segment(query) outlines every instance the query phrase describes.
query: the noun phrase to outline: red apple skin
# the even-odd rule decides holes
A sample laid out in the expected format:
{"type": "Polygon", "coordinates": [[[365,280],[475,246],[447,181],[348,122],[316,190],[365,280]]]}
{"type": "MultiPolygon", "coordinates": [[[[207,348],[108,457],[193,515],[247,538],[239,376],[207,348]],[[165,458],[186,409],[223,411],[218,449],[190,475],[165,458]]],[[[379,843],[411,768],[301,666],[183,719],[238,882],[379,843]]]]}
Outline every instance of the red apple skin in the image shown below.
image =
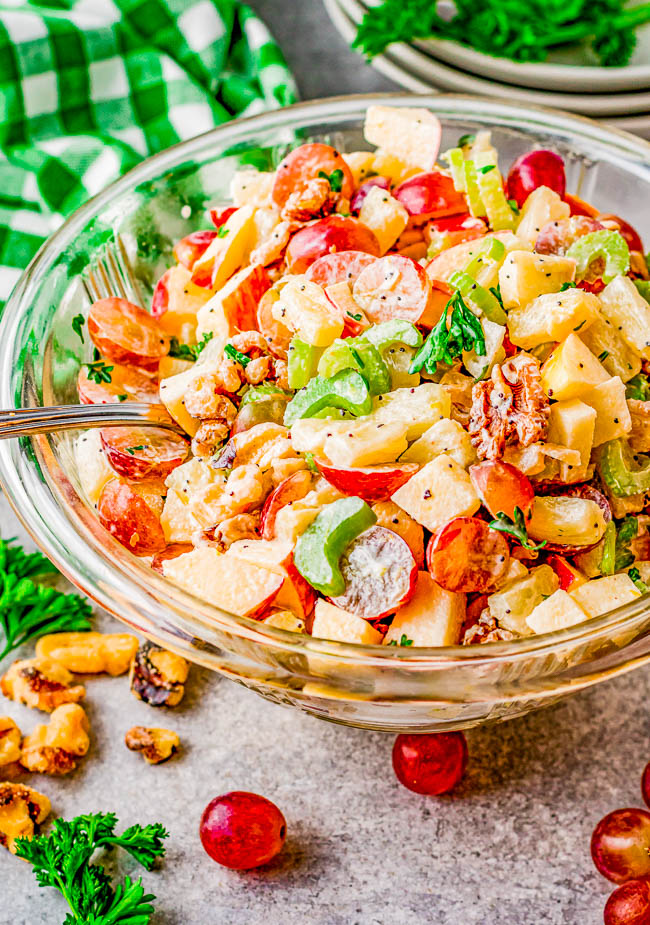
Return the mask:
{"type": "Polygon", "coordinates": [[[332,215],[306,226],[294,234],[289,243],[285,256],[289,273],[300,274],[305,272],[311,264],[321,257],[328,253],[346,250],[362,251],[377,257],[380,255],[380,247],[377,239],[372,231],[355,218],[332,215]]]}
{"type": "Polygon", "coordinates": [[[567,561],[563,556],[554,554],[548,557],[547,562],[558,577],[560,589],[567,591],[576,580],[576,576],[574,572],[567,561]]]}
{"type": "Polygon", "coordinates": [[[217,232],[213,230],[201,230],[192,233],[177,242],[173,250],[174,256],[178,263],[184,266],[189,270],[192,270],[194,264],[204,253],[217,235],[217,232]]]}
{"type": "Polygon", "coordinates": [[[473,217],[468,213],[431,220],[427,224],[424,230],[425,240],[430,244],[434,236],[440,235],[444,240],[445,248],[451,247],[463,242],[483,237],[487,231],[487,226],[482,219],[473,217]]]}
{"type": "Polygon", "coordinates": [[[156,284],[152,297],[151,312],[154,318],[160,318],[168,310],[169,304],[169,293],[168,282],[175,269],[173,267],[164,272],[156,284]]]}
{"type": "Polygon", "coordinates": [[[354,215],[358,215],[365,199],[372,188],[377,187],[384,190],[389,190],[390,184],[388,178],[381,176],[376,176],[368,179],[361,184],[354,194],[350,202],[350,212],[354,215]]]}
{"type": "Polygon", "coordinates": [[[191,543],[175,543],[169,545],[163,550],[153,556],[151,563],[151,568],[162,576],[163,574],[163,562],[176,558],[186,553],[193,551],[194,547],[191,543]]]}
{"type": "Polygon", "coordinates": [[[278,581],[277,586],[264,601],[260,602],[258,606],[244,615],[246,617],[250,619],[259,619],[264,616],[268,609],[277,597],[283,584],[282,575],[277,576],[278,581]]]}
{"type": "Polygon", "coordinates": [[[297,613],[297,617],[307,620],[313,612],[318,598],[318,594],[298,571],[294,564],[293,557],[293,552],[290,557],[284,564],[287,574],[287,580],[292,583],[299,599],[302,609],[302,613],[297,613]]]}
{"type": "Polygon", "coordinates": [[[223,206],[221,207],[215,207],[209,211],[209,216],[215,228],[219,229],[230,217],[233,214],[237,211],[237,207],[233,206],[223,206]]]}
{"type": "Polygon", "coordinates": [[[275,524],[278,511],[291,502],[302,499],[311,490],[312,480],[311,473],[307,470],[300,470],[287,477],[269,494],[262,508],[260,519],[260,534],[263,540],[272,540],[275,536],[275,524]]]}
{"type": "Polygon", "coordinates": [[[409,178],[397,187],[393,194],[396,199],[405,207],[411,217],[416,220],[418,224],[435,218],[460,214],[467,215],[467,205],[464,195],[455,189],[452,178],[437,171],[431,171],[418,174],[409,178]]]}
{"type": "Polygon", "coordinates": [[[346,495],[360,497],[369,504],[387,500],[418,471],[419,467],[416,463],[409,463],[357,468],[345,468],[335,467],[320,460],[315,460],[317,467],[325,479],[333,486],[346,495]]]}

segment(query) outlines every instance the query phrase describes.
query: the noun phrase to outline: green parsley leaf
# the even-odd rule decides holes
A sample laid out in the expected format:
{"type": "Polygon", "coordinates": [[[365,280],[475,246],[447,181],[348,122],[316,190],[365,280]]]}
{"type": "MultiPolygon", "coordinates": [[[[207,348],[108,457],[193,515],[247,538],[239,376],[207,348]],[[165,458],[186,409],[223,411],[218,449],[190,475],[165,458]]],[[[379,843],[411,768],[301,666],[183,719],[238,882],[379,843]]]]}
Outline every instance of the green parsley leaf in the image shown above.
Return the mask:
{"type": "Polygon", "coordinates": [[[598,361],[603,362],[610,355],[608,350],[604,350],[598,357],[598,361]]]}
{"type": "Polygon", "coordinates": [[[472,145],[476,139],[476,135],[471,133],[463,135],[458,139],[457,146],[462,148],[463,147],[472,145]]]}
{"type": "Polygon", "coordinates": [[[220,238],[225,238],[229,233],[230,231],[231,230],[224,226],[226,225],[222,225],[218,228],[217,233],[217,237],[220,238]]]}
{"type": "Polygon", "coordinates": [[[496,165],[492,164],[493,165],[487,165],[480,167],[477,168],[477,171],[482,174],[485,174],[495,169],[496,165]]]}
{"type": "Polygon", "coordinates": [[[172,336],[170,346],[169,355],[172,357],[194,362],[196,361],[209,342],[214,336],[213,332],[206,332],[199,343],[192,345],[180,343],[177,338],[172,336]]]}
{"type": "Polygon", "coordinates": [[[650,400],[650,384],[644,375],[639,373],[626,382],[626,398],[644,401],[650,400]]]}
{"type": "Polygon", "coordinates": [[[32,639],[50,633],[68,631],[82,631],[90,629],[91,608],[86,599],[78,595],[61,592],[53,588],[37,584],[33,579],[58,574],[57,569],[40,553],[28,553],[12,539],[6,540],[0,539],[0,661],[12,650],[32,639]]]}
{"type": "Polygon", "coordinates": [[[224,348],[224,354],[237,363],[239,363],[244,369],[251,362],[251,358],[240,352],[231,344],[227,344],[224,348]]]}
{"type": "Polygon", "coordinates": [[[489,523],[489,527],[496,531],[511,535],[519,542],[522,547],[531,551],[537,551],[546,546],[546,540],[536,545],[531,543],[528,537],[525,519],[523,512],[517,505],[514,509],[514,520],[501,511],[497,513],[497,518],[489,523]]]}
{"type": "Polygon", "coordinates": [[[441,362],[449,365],[465,351],[475,350],[478,355],[485,355],[485,337],[480,321],[470,310],[458,290],[450,299],[440,319],[414,357],[409,369],[409,373],[419,372],[423,367],[429,375],[435,374],[437,363],[441,362]],[[446,325],[450,307],[449,329],[446,325]]]}
{"type": "Polygon", "coordinates": [[[635,561],[635,555],[630,551],[629,546],[638,534],[638,517],[631,515],[627,515],[620,523],[617,528],[615,548],[614,573],[620,571],[626,568],[635,561]]]}
{"type": "Polygon", "coordinates": [[[346,314],[354,320],[357,321],[361,321],[362,317],[362,313],[354,313],[347,311],[346,310],[346,314]]]}
{"type": "Polygon", "coordinates": [[[93,362],[83,364],[86,365],[88,378],[98,384],[105,383],[110,383],[112,380],[111,374],[115,366],[107,365],[102,359],[97,359],[93,362]]]}
{"type": "Polygon", "coordinates": [[[145,445],[138,445],[136,446],[126,447],[125,450],[130,455],[134,456],[136,452],[144,450],[146,448],[145,445]]]}
{"type": "Polygon", "coordinates": [[[629,569],[628,574],[631,579],[642,594],[647,594],[650,590],[648,586],[642,579],[638,568],[634,567],[629,569]]]}
{"type": "Polygon", "coordinates": [[[577,288],[576,284],[575,282],[567,281],[567,282],[563,283],[559,291],[562,292],[566,291],[573,288],[577,288]]]}
{"type": "Polygon", "coordinates": [[[317,466],[315,462],[314,453],[306,452],[303,454],[308,468],[314,473],[320,475],[320,471],[317,466]]]}
{"type": "Polygon", "coordinates": [[[161,824],[131,826],[120,835],[115,834],[117,819],[114,813],[97,813],[78,816],[69,821],[57,818],[49,835],[39,835],[31,839],[21,838],[16,841],[17,856],[31,863],[39,886],[56,888],[64,896],[71,910],[63,925],[147,925],[154,910],[150,903],[155,897],[144,892],[141,879],[134,882],[127,875],[122,882],[114,885],[103,865],[90,863],[97,850],[120,847],[147,870],[151,870],[156,860],[165,854],[163,840],[169,836],[161,824]]]}
{"type": "Polygon", "coordinates": [[[586,319],[585,319],[573,329],[575,331],[579,331],[584,325],[586,323],[586,319]]]}
{"type": "Polygon", "coordinates": [[[517,216],[521,213],[517,203],[517,200],[513,199],[508,199],[507,202],[514,214],[517,216]]]}
{"type": "Polygon", "coordinates": [[[503,300],[499,283],[494,287],[489,287],[489,291],[493,294],[498,301],[501,307],[503,308],[503,300]]]}
{"type": "Polygon", "coordinates": [[[337,168],[328,175],[325,171],[320,170],[317,175],[320,178],[327,179],[333,192],[340,192],[342,188],[344,177],[343,169],[337,168]]]}
{"type": "Polygon", "coordinates": [[[85,341],[83,330],[83,327],[85,323],[85,318],[83,314],[78,314],[72,319],[71,326],[73,331],[77,334],[83,344],[85,341]]]}
{"type": "Polygon", "coordinates": [[[127,400],[129,395],[125,394],[119,394],[116,396],[119,402],[123,402],[127,400]]]}
{"type": "Polygon", "coordinates": [[[408,638],[406,634],[402,634],[399,643],[395,640],[390,641],[388,644],[390,646],[413,646],[413,640],[408,638]]]}

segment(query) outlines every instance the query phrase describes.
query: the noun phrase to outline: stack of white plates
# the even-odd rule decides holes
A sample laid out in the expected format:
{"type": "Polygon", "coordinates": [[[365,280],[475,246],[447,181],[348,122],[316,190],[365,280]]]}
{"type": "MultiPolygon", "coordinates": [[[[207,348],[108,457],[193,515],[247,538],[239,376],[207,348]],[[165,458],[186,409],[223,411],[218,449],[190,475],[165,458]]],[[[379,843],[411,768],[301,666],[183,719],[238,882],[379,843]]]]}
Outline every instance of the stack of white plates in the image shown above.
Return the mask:
{"type": "MultiPolygon", "coordinates": [[[[519,63],[503,58],[493,57],[451,41],[426,40],[389,45],[385,52],[371,60],[374,66],[391,79],[413,92],[426,93],[436,90],[477,94],[566,110],[604,121],[612,126],[650,138],[650,23],[637,31],[638,43],[631,61],[626,67],[610,68],[596,66],[586,47],[577,46],[556,53],[545,63],[519,63]]],[[[367,10],[378,4],[379,0],[324,0],[331,19],[348,42],[355,38],[357,25],[367,10]]]]}

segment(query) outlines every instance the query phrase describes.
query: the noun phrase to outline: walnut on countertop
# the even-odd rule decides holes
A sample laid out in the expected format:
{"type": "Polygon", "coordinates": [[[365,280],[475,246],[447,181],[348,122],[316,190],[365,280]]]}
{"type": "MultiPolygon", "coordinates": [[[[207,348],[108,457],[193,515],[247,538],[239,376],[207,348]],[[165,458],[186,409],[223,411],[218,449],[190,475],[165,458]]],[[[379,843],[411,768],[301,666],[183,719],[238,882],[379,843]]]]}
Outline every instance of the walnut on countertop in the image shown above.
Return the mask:
{"type": "Polygon", "coordinates": [[[125,734],[125,744],[129,750],[142,752],[144,759],[151,764],[158,764],[167,760],[178,750],[180,743],[178,734],[170,730],[152,727],[134,726],[125,734]]]}
{"type": "Polygon", "coordinates": [[[0,844],[7,848],[11,853],[15,853],[15,839],[22,837],[31,839],[35,831],[35,826],[40,825],[49,814],[51,807],[49,799],[31,788],[21,784],[5,782],[0,782],[0,844]]]}
{"type": "Polygon", "coordinates": [[[126,673],[138,646],[138,639],[130,634],[104,634],[97,632],[65,632],[42,636],[36,644],[36,654],[51,659],[71,671],[82,674],[94,674],[105,673],[116,676],[126,673]]]}
{"type": "Polygon", "coordinates": [[[19,763],[21,748],[22,734],[16,723],[10,717],[4,716],[0,718],[0,776],[4,779],[13,778],[19,774],[21,770],[19,763]]]}
{"type": "Polygon", "coordinates": [[[130,676],[131,690],[135,696],[154,707],[165,706],[174,707],[182,700],[185,690],[184,686],[189,670],[189,664],[186,659],[150,642],[145,642],[138,650],[131,663],[130,676]]]}
{"type": "Polygon", "coordinates": [[[21,765],[31,772],[65,775],[76,768],[76,758],[86,754],[89,747],[89,723],[83,708],[77,704],[66,704],[56,709],[52,714],[49,724],[37,726],[32,733],[24,738],[20,759],[21,765]]]}
{"type": "Polygon", "coordinates": [[[0,681],[0,690],[8,698],[32,708],[36,708],[50,713],[62,704],[77,703],[85,697],[85,687],[74,683],[73,675],[63,666],[39,652],[36,658],[14,661],[0,681]]]}

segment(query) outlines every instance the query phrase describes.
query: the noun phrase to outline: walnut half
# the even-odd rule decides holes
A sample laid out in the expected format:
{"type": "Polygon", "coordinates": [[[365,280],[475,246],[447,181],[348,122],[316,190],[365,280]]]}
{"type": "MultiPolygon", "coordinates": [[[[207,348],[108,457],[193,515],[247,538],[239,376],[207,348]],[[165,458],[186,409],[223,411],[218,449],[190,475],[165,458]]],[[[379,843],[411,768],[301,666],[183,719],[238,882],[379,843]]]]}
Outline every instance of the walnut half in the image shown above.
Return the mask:
{"type": "Polygon", "coordinates": [[[130,684],[133,694],[140,699],[152,706],[175,706],[182,700],[185,690],[184,686],[189,670],[189,663],[182,657],[150,642],[145,642],[138,650],[133,659],[130,672],[130,684]]]}
{"type": "Polygon", "coordinates": [[[10,717],[4,716],[0,718],[0,776],[6,779],[15,777],[21,770],[18,763],[20,758],[22,735],[20,729],[10,717]]]}
{"type": "Polygon", "coordinates": [[[71,632],[46,635],[40,638],[36,645],[36,654],[51,659],[71,671],[82,674],[108,673],[112,676],[118,676],[126,672],[138,646],[138,639],[130,634],[104,634],[97,632],[71,632]]]}
{"type": "Polygon", "coordinates": [[[128,749],[135,751],[141,751],[146,761],[151,764],[157,764],[166,761],[178,750],[180,743],[179,735],[167,729],[150,727],[134,726],[125,734],[125,743],[128,749]]]}
{"type": "Polygon", "coordinates": [[[20,784],[4,782],[0,784],[0,844],[6,847],[11,853],[15,853],[15,839],[22,837],[32,839],[35,831],[35,827],[43,822],[49,814],[51,807],[49,799],[31,788],[20,784]]]}
{"type": "Polygon", "coordinates": [[[46,657],[15,661],[0,681],[0,690],[8,698],[32,708],[36,708],[50,713],[62,704],[79,702],[85,695],[85,687],[74,684],[73,675],[64,667],[46,657]]]}
{"type": "Polygon", "coordinates": [[[48,725],[39,725],[24,739],[20,760],[21,764],[29,771],[63,776],[76,768],[76,758],[86,754],[89,747],[89,723],[83,708],[77,704],[66,704],[58,708],[53,712],[48,725]]]}

